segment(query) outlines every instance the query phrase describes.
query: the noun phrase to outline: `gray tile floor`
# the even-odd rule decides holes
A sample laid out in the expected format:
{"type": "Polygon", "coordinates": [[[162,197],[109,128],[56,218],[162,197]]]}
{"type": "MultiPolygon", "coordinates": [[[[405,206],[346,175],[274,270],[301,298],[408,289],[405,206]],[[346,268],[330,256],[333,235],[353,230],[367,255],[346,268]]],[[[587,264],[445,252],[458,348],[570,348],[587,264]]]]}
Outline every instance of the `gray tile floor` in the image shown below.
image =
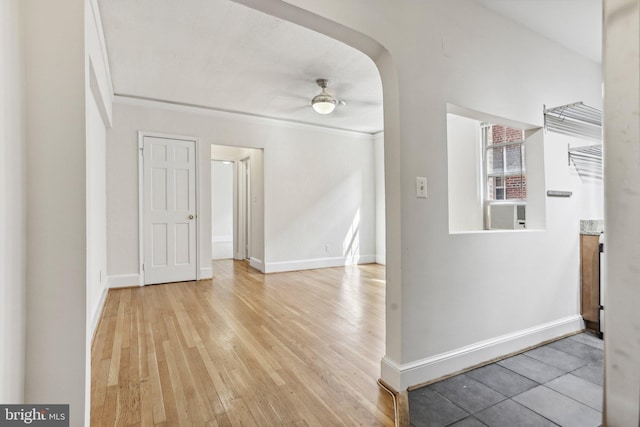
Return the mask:
{"type": "Polygon", "coordinates": [[[593,427],[600,426],[602,421],[603,341],[591,333],[581,333],[471,371],[450,378],[410,392],[409,403],[411,425],[417,427],[529,427],[538,426],[593,427]]]}

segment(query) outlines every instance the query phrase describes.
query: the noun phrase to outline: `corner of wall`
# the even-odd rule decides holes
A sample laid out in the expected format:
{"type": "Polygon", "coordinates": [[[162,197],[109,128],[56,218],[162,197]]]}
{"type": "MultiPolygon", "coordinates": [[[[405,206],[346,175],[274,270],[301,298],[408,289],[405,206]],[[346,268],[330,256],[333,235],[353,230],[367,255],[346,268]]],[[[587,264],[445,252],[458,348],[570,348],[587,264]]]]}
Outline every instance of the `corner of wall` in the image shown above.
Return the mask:
{"type": "Polygon", "coordinates": [[[91,337],[91,341],[90,346],[95,337],[96,331],[102,317],[106,300],[108,293],[108,287],[105,287],[101,295],[95,311],[92,315],[91,323],[90,328],[91,337]]]}
{"type": "Polygon", "coordinates": [[[212,267],[201,267],[199,270],[198,280],[212,279],[213,271],[212,267]]]}
{"type": "Polygon", "coordinates": [[[402,389],[402,381],[401,366],[394,361],[389,358],[385,355],[381,360],[381,379],[387,384],[395,390],[393,391],[400,392],[406,390],[407,388],[402,389]]]}
{"type": "Polygon", "coordinates": [[[263,261],[255,258],[251,257],[249,261],[250,261],[250,266],[258,270],[263,273],[266,273],[265,269],[265,265],[263,261]]]}

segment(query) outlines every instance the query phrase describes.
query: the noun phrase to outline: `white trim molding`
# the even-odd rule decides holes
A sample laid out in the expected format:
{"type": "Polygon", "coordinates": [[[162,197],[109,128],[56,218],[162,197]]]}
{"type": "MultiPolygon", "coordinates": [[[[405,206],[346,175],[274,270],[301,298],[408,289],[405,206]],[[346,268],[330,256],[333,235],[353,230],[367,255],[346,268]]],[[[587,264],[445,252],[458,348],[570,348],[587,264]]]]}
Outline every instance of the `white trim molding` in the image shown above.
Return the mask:
{"type": "Polygon", "coordinates": [[[265,269],[264,263],[262,260],[252,257],[249,260],[250,266],[264,273],[265,272],[264,268],[265,269]]]}
{"type": "Polygon", "coordinates": [[[198,280],[211,279],[212,277],[213,271],[212,267],[201,267],[199,271],[199,273],[198,280]]]}
{"type": "Polygon", "coordinates": [[[378,134],[383,131],[376,131],[372,132],[338,128],[305,122],[301,122],[266,116],[222,109],[200,105],[177,102],[147,97],[119,93],[114,95],[113,102],[119,104],[157,108],[172,111],[187,113],[191,113],[213,117],[240,120],[246,123],[265,124],[276,126],[292,128],[305,129],[313,128],[337,134],[347,134],[353,136],[359,136],[367,139],[371,138],[373,134],[378,134]]]}
{"type": "Polygon", "coordinates": [[[109,289],[129,287],[141,286],[141,278],[139,274],[122,274],[118,275],[114,275],[108,276],[108,280],[107,284],[109,289]]]}
{"type": "Polygon", "coordinates": [[[409,363],[399,364],[385,356],[381,360],[381,378],[397,391],[404,391],[410,387],[429,382],[448,375],[518,352],[537,345],[584,329],[584,323],[581,315],[574,315],[526,329],[497,337],[409,363]]]}
{"type": "Polygon", "coordinates": [[[320,258],[312,259],[277,262],[271,262],[265,263],[264,269],[263,273],[272,273],[305,270],[322,268],[339,267],[349,265],[376,263],[376,255],[362,255],[356,259],[352,257],[342,257],[320,258]]]}
{"type": "Polygon", "coordinates": [[[94,313],[92,313],[91,324],[91,332],[92,342],[95,337],[96,329],[99,323],[101,317],[103,313],[104,307],[106,301],[106,297],[108,293],[108,289],[109,288],[105,287],[102,292],[97,306],[94,313]]]}

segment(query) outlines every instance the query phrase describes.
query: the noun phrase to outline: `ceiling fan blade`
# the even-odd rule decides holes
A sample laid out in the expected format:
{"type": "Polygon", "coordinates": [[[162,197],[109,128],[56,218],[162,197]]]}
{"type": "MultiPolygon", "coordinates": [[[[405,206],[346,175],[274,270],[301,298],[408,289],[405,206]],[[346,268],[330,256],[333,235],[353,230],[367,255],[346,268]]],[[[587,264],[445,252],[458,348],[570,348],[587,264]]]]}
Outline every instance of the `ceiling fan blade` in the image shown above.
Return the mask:
{"type": "Polygon", "coordinates": [[[383,106],[382,102],[378,102],[367,100],[350,100],[348,104],[347,103],[348,107],[367,108],[373,108],[377,107],[382,108],[383,106]]]}
{"type": "Polygon", "coordinates": [[[287,108],[281,109],[280,111],[288,114],[301,112],[311,108],[309,104],[306,105],[302,104],[303,105],[298,105],[287,108]]]}

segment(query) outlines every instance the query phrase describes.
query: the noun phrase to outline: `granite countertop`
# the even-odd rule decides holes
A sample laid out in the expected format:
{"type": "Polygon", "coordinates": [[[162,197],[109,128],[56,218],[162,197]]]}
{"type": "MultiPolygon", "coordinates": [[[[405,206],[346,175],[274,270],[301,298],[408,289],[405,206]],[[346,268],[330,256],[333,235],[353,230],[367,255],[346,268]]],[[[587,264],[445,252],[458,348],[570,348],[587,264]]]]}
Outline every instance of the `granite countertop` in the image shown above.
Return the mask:
{"type": "Polygon", "coordinates": [[[604,230],[604,220],[580,220],[580,235],[600,235],[604,230]]]}

